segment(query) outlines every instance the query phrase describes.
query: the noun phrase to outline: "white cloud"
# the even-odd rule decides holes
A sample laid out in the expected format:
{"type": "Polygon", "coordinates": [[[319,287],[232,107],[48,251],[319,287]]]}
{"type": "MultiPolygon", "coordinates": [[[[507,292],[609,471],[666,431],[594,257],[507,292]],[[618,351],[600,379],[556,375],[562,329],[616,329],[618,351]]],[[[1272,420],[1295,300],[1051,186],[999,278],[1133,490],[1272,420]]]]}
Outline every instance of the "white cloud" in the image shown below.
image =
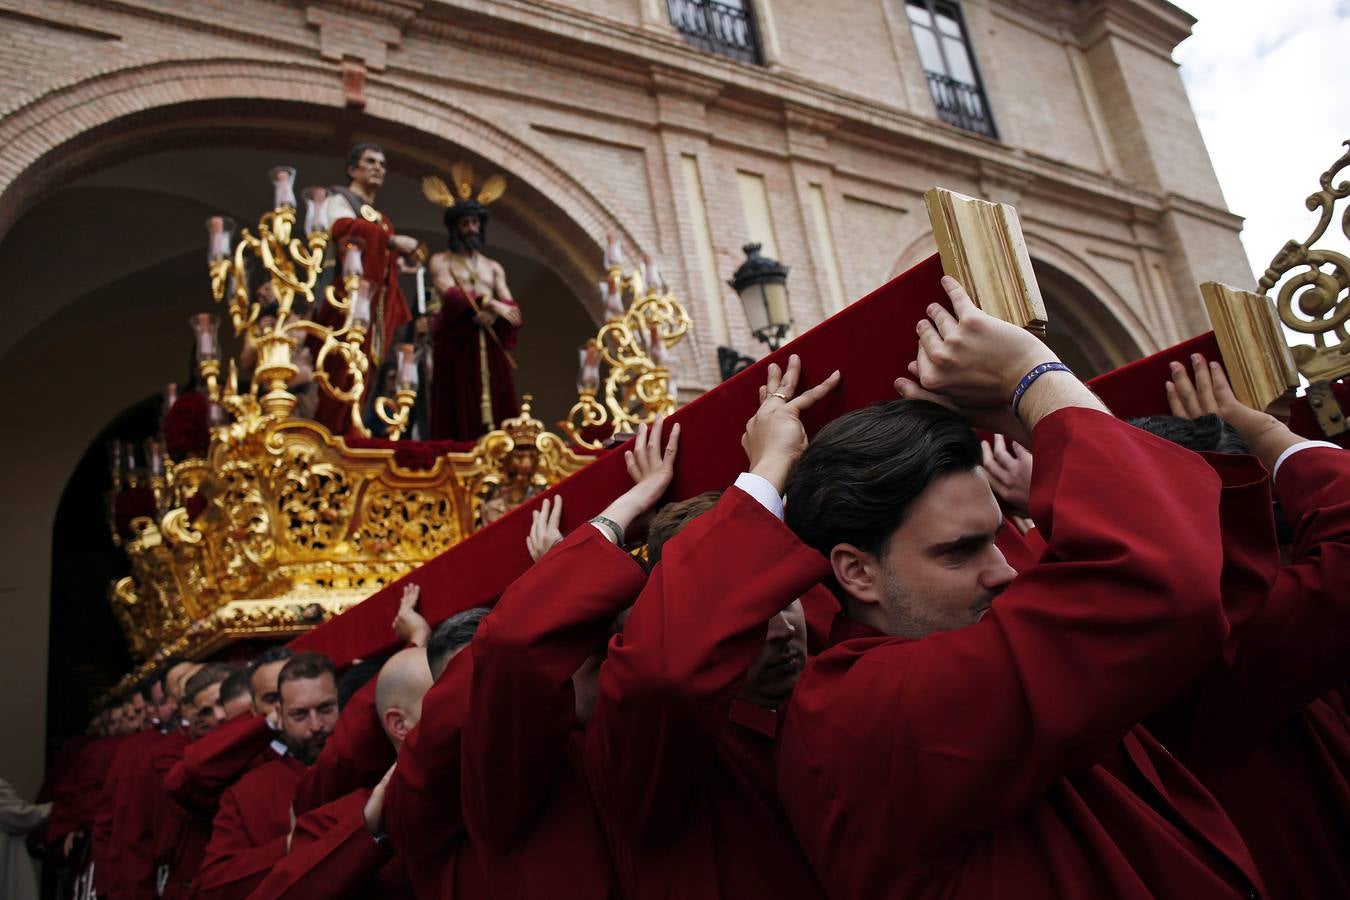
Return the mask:
{"type": "MultiPolygon", "coordinates": [[[[1350,62],[1350,0],[1287,0],[1281,4],[1262,0],[1174,0],[1199,20],[1192,36],[1180,45],[1175,54],[1229,208],[1247,219],[1242,241],[1258,276],[1287,239],[1303,240],[1317,221],[1307,209],[1303,200],[1318,188],[1317,177],[1345,152],[1341,142],[1350,139],[1350,93],[1344,89],[1350,62]]],[[[1334,226],[1322,245],[1350,252],[1350,243],[1334,226]]]]}

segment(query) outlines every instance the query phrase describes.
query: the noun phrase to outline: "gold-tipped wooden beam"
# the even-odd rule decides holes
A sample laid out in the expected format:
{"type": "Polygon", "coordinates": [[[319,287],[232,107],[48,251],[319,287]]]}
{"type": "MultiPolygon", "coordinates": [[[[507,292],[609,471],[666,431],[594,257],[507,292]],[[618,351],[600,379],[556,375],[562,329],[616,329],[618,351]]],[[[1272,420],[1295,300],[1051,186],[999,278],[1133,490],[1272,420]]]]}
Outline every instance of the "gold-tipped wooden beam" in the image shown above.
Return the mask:
{"type": "Polygon", "coordinates": [[[1020,220],[1014,207],[973,198],[939,187],[927,191],[925,200],[944,271],[961,283],[980,308],[991,315],[1025,328],[1043,338],[1047,323],[1045,307],[1021,230],[1020,220]]]}
{"type": "Polygon", "coordinates": [[[1205,282],[1200,288],[1235,396],[1244,404],[1257,409],[1268,410],[1291,399],[1299,384],[1298,370],[1280,326],[1279,317],[1271,300],[1267,297],[1214,282],[1205,282]]]}

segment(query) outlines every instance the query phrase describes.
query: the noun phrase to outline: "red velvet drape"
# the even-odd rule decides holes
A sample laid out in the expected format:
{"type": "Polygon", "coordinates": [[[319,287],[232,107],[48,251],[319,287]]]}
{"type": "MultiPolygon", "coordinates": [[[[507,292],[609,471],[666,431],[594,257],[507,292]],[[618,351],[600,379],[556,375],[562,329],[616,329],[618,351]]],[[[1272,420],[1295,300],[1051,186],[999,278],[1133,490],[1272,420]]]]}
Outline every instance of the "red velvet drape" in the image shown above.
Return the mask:
{"type": "MultiPolygon", "coordinates": [[[[681,499],[708,490],[723,488],[742,470],[741,426],[758,407],[757,393],[769,361],[784,364],[790,352],[802,357],[805,384],[815,384],[838,366],[843,376],[840,387],[807,418],[810,432],[849,410],[896,397],[892,383],[916,354],[915,324],[932,301],[949,305],[940,284],[941,261],[934,255],[678,411],[671,419],[682,423],[684,436],[669,499],[681,499]]],[[[621,454],[610,451],[579,473],[408,575],[422,586],[422,611],[432,623],[471,606],[489,605],[530,563],[524,544],[532,512],[547,495],[565,497],[565,532],[596,515],[629,484],[621,454]]],[[[1164,384],[1171,360],[1187,363],[1193,351],[1218,360],[1218,346],[1211,331],[1092,380],[1090,385],[1121,418],[1168,413],[1164,384]]],[[[397,611],[402,580],[379,591],[362,604],[293,641],[295,648],[327,653],[339,666],[394,645],[388,623],[397,611]]],[[[1321,437],[1304,403],[1295,405],[1293,427],[1311,438],[1321,437]]],[[[1350,410],[1349,390],[1342,404],[1350,410]]]]}
{"type": "MultiPolygon", "coordinates": [[[[678,499],[728,485],[743,468],[742,426],[758,406],[758,391],[770,360],[784,365],[790,352],[802,356],[805,384],[816,384],[838,366],[844,378],[832,396],[815,408],[806,425],[812,430],[851,409],[896,397],[893,382],[916,353],[915,323],[930,302],[947,302],[940,284],[941,263],[935,255],[679,410],[671,419],[683,424],[683,438],[670,498],[678,499]]],[[[546,496],[559,495],[565,499],[564,532],[596,515],[629,484],[621,453],[611,451],[586,468],[408,575],[422,586],[421,610],[434,623],[464,608],[489,604],[531,563],[523,542],[530,526],[530,513],[546,496]]],[[[394,645],[388,624],[396,612],[403,581],[388,586],[348,612],[294,640],[293,648],[325,652],[338,666],[394,645]]]]}

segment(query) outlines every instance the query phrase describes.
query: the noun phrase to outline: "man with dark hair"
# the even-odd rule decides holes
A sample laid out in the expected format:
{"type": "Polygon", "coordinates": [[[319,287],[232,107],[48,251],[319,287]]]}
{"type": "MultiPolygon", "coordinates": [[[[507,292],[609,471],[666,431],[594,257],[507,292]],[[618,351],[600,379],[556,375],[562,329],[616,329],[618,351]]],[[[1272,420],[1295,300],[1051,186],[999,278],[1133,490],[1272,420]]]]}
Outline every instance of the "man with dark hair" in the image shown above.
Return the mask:
{"type": "Polygon", "coordinates": [[[240,668],[232,671],[221,685],[219,696],[219,701],[226,721],[232,720],[240,716],[253,714],[252,700],[247,669],[240,668]]]}
{"type": "Polygon", "coordinates": [[[402,861],[392,857],[383,838],[382,811],[393,755],[420,721],[424,695],[433,683],[424,647],[415,644],[392,655],[381,667],[377,679],[357,693],[340,718],[338,728],[305,781],[324,766],[334,770],[330,776],[301,786],[292,809],[297,819],[287,854],[255,892],[254,897],[313,896],[407,897],[412,890],[402,861]],[[357,770],[369,761],[382,761],[384,770],[373,774],[357,770]],[[366,705],[367,696],[373,696],[373,708],[366,705]]]}
{"type": "Polygon", "coordinates": [[[101,788],[101,799],[94,814],[91,835],[96,887],[100,895],[118,898],[143,895],[134,890],[142,876],[148,887],[153,885],[149,848],[128,846],[134,836],[126,807],[143,788],[142,780],[145,775],[151,748],[158,743],[162,735],[159,729],[151,724],[154,708],[152,703],[147,703],[147,694],[153,700],[152,681],[147,680],[132,687],[127,700],[122,704],[125,739],[120,742],[108,766],[101,788]]]}
{"type": "Polygon", "coordinates": [[[188,896],[196,891],[196,882],[222,794],[248,772],[287,753],[286,745],[278,739],[279,724],[276,711],[276,681],[280,670],[293,653],[288,648],[273,645],[254,658],[245,669],[254,708],[267,711],[260,715],[241,715],[229,719],[201,739],[172,748],[175,752],[166,752],[160,764],[164,767],[163,782],[173,801],[164,805],[156,831],[156,857],[162,866],[166,897],[188,896]]]}
{"type": "Polygon", "coordinates": [[[277,679],[280,670],[293,655],[293,651],[283,645],[277,645],[268,648],[252,660],[246,668],[249,687],[254,710],[259,716],[268,717],[278,704],[277,679]]]}
{"type": "Polygon", "coordinates": [[[190,729],[191,736],[195,740],[200,739],[225,721],[226,717],[220,696],[223,683],[235,672],[230,666],[219,663],[213,663],[205,666],[185,682],[184,692],[194,711],[190,729]]]}
{"type": "MultiPolygon", "coordinates": [[[[799,682],[779,735],[778,779],[787,813],[824,887],[833,896],[982,898],[1013,891],[1021,898],[1136,896],[1171,898],[1257,896],[1262,884],[1240,838],[1215,801],[1138,722],[1211,663],[1227,629],[1220,605],[1219,479],[1199,457],[1121,423],[1032,334],[983,314],[953,279],[943,278],[953,312],[933,303],[918,326],[919,357],[897,386],[904,397],[930,390],[962,409],[980,411],[982,425],[1006,432],[1015,418],[1031,433],[1037,458],[1029,504],[1049,543],[1041,561],[1016,578],[994,543],[1003,517],[981,470],[977,437],[950,410],[915,399],[851,413],[821,430],[794,468],[790,456],[775,466],[776,485],[786,485],[788,525],[819,554],[786,577],[791,591],[831,573],[844,606],[827,649],[799,682]]],[[[758,570],[802,546],[768,520],[707,542],[738,550],[706,561],[753,585],[758,570]]]]}
{"type": "MultiPolygon", "coordinates": [[[[346,187],[332,185],[325,203],[325,215],[334,244],[340,249],[347,242],[359,243],[364,278],[370,282],[371,298],[370,327],[362,347],[371,361],[370,372],[378,372],[399,330],[413,318],[399,284],[399,261],[414,256],[418,248],[418,242],[410,236],[397,234],[389,217],[375,207],[377,193],[384,183],[387,168],[384,150],[376,144],[362,143],[353,147],[348,154],[346,170],[349,181],[346,187]]],[[[345,433],[354,423],[352,408],[320,391],[315,417],[335,434],[345,433]]],[[[341,312],[331,307],[326,307],[317,314],[324,324],[340,324],[341,312]]],[[[344,387],[350,384],[350,376],[335,362],[328,374],[344,387]]],[[[334,287],[342,298],[344,288],[340,278],[334,287]]],[[[358,399],[355,405],[358,418],[364,401],[358,399]]],[[[317,359],[318,345],[312,341],[310,349],[317,359]]]]}
{"type": "Polygon", "coordinates": [[[268,869],[284,857],[292,823],[291,804],[295,789],[306,769],[315,762],[334,729],[338,717],[336,671],[331,661],[319,653],[298,653],[285,663],[278,675],[279,704],[277,714],[287,753],[254,769],[223,793],[197,884],[201,900],[243,899],[265,879],[268,869]]]}
{"type": "Polygon", "coordinates": [[[171,802],[163,786],[163,777],[167,770],[164,758],[188,739],[180,733],[177,696],[165,687],[170,684],[182,686],[181,676],[194,664],[176,657],[165,661],[155,676],[146,680],[141,689],[150,702],[146,709],[153,727],[122,746],[113,767],[117,772],[109,816],[111,820],[104,872],[114,879],[105,892],[113,898],[150,898],[157,895],[155,844],[163,806],[171,802]]]}
{"type": "Polygon", "coordinates": [[[439,679],[453,656],[468,645],[474,636],[480,623],[490,610],[485,607],[474,607],[455,614],[442,621],[432,632],[427,644],[428,663],[434,679],[439,679]]]}
{"type": "Polygon", "coordinates": [[[654,515],[648,528],[646,540],[646,559],[648,571],[652,570],[660,561],[664,546],[673,537],[687,524],[698,516],[712,509],[721,497],[723,491],[708,491],[683,500],[665,504],[654,515]]]}

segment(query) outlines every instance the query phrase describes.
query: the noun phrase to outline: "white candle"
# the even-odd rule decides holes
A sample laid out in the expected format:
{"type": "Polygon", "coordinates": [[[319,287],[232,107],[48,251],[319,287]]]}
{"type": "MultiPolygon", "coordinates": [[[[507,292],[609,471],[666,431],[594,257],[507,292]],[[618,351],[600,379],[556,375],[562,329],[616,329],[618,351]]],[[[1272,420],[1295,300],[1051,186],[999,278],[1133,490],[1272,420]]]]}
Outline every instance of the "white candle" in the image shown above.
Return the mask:
{"type": "Polygon", "coordinates": [[[305,189],[302,193],[306,203],[305,229],[307,234],[311,234],[327,230],[329,226],[326,207],[327,190],[319,186],[312,186],[305,189]]]}
{"type": "Polygon", "coordinates": [[[415,273],[416,281],[417,305],[417,312],[419,316],[426,314],[425,275],[425,266],[418,266],[415,273]]]}
{"type": "Polygon", "coordinates": [[[292,167],[286,166],[278,166],[271,170],[270,175],[274,188],[274,208],[288,207],[295,208],[294,182],[297,171],[292,167]]]}
{"type": "Polygon", "coordinates": [[[362,253],[364,249],[364,242],[355,238],[350,238],[343,244],[343,254],[342,269],[344,277],[354,275],[363,275],[362,253]]]}
{"type": "Polygon", "coordinates": [[[617,235],[612,233],[607,236],[607,244],[604,259],[604,265],[606,269],[616,266],[622,266],[624,262],[624,256],[617,235]]]}

